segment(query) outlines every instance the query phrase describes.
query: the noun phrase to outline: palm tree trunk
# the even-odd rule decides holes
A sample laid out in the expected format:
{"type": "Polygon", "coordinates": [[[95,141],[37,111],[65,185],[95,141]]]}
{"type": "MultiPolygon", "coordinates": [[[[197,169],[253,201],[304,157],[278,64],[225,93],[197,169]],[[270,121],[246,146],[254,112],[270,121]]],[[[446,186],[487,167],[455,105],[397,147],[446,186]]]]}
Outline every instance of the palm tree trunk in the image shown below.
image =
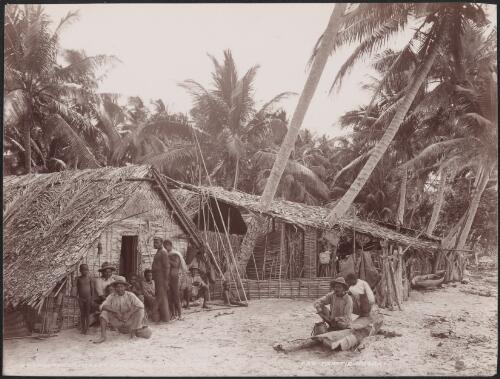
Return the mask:
{"type": "MultiPolygon", "coordinates": [[[[31,155],[31,125],[32,121],[31,114],[31,110],[32,109],[28,109],[24,122],[23,135],[23,142],[25,150],[25,168],[26,174],[31,174],[31,163],[32,159],[31,155]]],[[[29,108],[29,104],[28,107],[29,108]]]]}
{"type": "Polygon", "coordinates": [[[398,209],[398,223],[399,225],[403,225],[404,221],[405,205],[406,201],[407,183],[407,171],[405,168],[403,175],[401,183],[400,192],[399,204],[398,209]]]}
{"type": "MultiPolygon", "coordinates": [[[[263,211],[268,209],[276,193],[280,181],[290,155],[295,145],[295,141],[311,101],[317,88],[318,84],[331,51],[338,32],[340,28],[343,15],[347,6],[347,3],[337,3],[335,6],[324,34],[318,51],[313,63],[296,108],[286,135],[283,141],[260,200],[260,205],[263,211]]],[[[261,221],[252,218],[246,234],[241,246],[240,260],[239,265],[244,269],[253,251],[258,233],[264,223],[261,221]]]]}
{"type": "Polygon", "coordinates": [[[239,159],[238,157],[236,161],[235,174],[233,188],[233,189],[237,189],[238,180],[239,176],[239,159]]]}
{"type": "Polygon", "coordinates": [[[328,222],[333,225],[339,218],[343,217],[367,181],[376,166],[388,148],[404,119],[409,109],[413,102],[418,91],[421,87],[431,69],[437,55],[442,38],[442,33],[438,33],[438,36],[431,51],[427,56],[422,68],[417,74],[407,92],[404,99],[395,114],[390,124],[381,139],[377,144],[364,166],[348,190],[332,210],[328,217],[328,222]]]}
{"type": "Polygon", "coordinates": [[[283,173],[291,153],[294,148],[296,139],[304,118],[317,87],[331,51],[339,29],[341,25],[341,20],[345,11],[347,4],[343,3],[337,3],[334,8],[317,54],[314,60],[308,77],[303,89],[286,135],[283,141],[260,200],[260,205],[266,210],[273,200],[283,173]]]}
{"type": "Polygon", "coordinates": [[[432,235],[439,219],[439,215],[444,201],[444,196],[446,185],[447,174],[445,170],[440,170],[439,175],[440,179],[437,196],[435,200],[431,217],[426,232],[428,235],[432,235]]]}
{"type": "Polygon", "coordinates": [[[481,199],[483,193],[489,180],[490,176],[491,167],[489,165],[481,170],[481,176],[479,180],[478,186],[476,186],[469,208],[467,212],[467,217],[463,226],[460,232],[457,243],[455,249],[462,250],[465,246],[466,241],[468,236],[473,222],[481,199]]]}

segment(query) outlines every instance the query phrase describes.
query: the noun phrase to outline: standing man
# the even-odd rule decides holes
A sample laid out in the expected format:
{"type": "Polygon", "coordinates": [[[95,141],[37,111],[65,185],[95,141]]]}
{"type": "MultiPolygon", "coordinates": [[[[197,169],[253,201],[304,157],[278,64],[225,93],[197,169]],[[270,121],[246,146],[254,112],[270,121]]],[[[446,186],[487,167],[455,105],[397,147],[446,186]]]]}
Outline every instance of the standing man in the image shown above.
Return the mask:
{"type": "Polygon", "coordinates": [[[352,299],[347,293],[348,286],[342,276],[331,281],[330,286],[333,291],[315,301],[314,306],[320,316],[329,326],[329,330],[340,330],[347,329],[350,327],[353,304],[352,299]],[[329,310],[326,305],[331,305],[329,310]]]}
{"type": "Polygon", "coordinates": [[[118,276],[113,273],[116,271],[116,268],[108,262],[104,262],[101,266],[101,269],[97,270],[101,273],[100,277],[95,279],[94,284],[94,288],[96,297],[95,302],[98,304],[102,304],[110,292],[108,286],[113,283],[118,276]]]}
{"type": "Polygon", "coordinates": [[[160,317],[160,322],[168,322],[170,319],[170,313],[168,299],[170,268],[168,253],[164,248],[162,238],[155,237],[153,241],[153,245],[157,250],[157,251],[154,257],[152,265],[153,279],[155,283],[155,295],[159,309],[160,317]]]}
{"type": "Polygon", "coordinates": [[[167,239],[163,243],[164,248],[165,248],[169,255],[170,270],[169,281],[169,292],[170,302],[172,317],[180,319],[181,317],[181,311],[180,292],[179,288],[180,280],[180,274],[187,271],[187,267],[183,257],[177,250],[173,250],[173,246],[171,241],[167,239]]]}
{"type": "Polygon", "coordinates": [[[103,343],[106,339],[106,330],[109,323],[121,333],[130,333],[130,338],[135,338],[137,330],[143,328],[144,312],[144,306],[134,293],[125,290],[131,286],[121,277],[112,283],[114,290],[106,299],[101,306],[100,322],[101,332],[101,338],[93,343],[103,343]]]}

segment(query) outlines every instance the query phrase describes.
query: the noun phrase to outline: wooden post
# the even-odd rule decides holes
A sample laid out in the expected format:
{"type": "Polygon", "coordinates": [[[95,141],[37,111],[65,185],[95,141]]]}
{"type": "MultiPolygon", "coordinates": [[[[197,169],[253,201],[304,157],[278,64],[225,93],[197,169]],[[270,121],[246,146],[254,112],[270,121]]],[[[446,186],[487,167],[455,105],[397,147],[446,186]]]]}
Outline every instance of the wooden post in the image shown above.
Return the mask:
{"type": "Polygon", "coordinates": [[[278,286],[278,298],[282,297],[281,296],[281,284],[282,264],[282,258],[284,249],[285,239],[285,223],[281,223],[281,238],[280,242],[279,263],[279,274],[278,281],[279,279],[278,286]]]}
{"type": "MultiPolygon", "coordinates": [[[[390,280],[392,284],[394,292],[396,303],[398,307],[399,310],[402,311],[401,305],[398,294],[398,290],[395,279],[395,276],[392,264],[391,259],[388,259],[389,270],[390,276],[390,280]]],[[[391,257],[388,258],[392,258],[392,255],[391,257]]]]}
{"type": "Polygon", "coordinates": [[[388,242],[385,240],[380,242],[382,249],[383,254],[382,257],[383,276],[385,284],[386,294],[385,299],[386,297],[386,304],[390,310],[393,310],[393,298],[391,289],[390,278],[388,263],[388,242]]]}

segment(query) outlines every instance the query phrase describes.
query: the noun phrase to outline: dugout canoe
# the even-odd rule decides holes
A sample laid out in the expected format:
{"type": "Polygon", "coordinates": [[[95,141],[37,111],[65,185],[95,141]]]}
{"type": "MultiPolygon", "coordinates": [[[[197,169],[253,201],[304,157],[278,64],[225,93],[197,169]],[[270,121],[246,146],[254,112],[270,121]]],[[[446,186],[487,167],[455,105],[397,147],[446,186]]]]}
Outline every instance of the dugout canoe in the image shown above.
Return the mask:
{"type": "Polygon", "coordinates": [[[329,332],[307,338],[293,340],[275,344],[273,347],[276,351],[287,353],[303,349],[310,348],[317,345],[322,345],[326,346],[332,350],[350,350],[357,346],[364,338],[376,334],[380,328],[383,322],[383,314],[375,313],[367,317],[359,317],[352,322],[350,329],[329,332]]]}
{"type": "Polygon", "coordinates": [[[419,275],[414,277],[411,281],[412,288],[428,289],[436,287],[440,285],[444,282],[445,276],[445,271],[443,270],[435,274],[419,275]]]}

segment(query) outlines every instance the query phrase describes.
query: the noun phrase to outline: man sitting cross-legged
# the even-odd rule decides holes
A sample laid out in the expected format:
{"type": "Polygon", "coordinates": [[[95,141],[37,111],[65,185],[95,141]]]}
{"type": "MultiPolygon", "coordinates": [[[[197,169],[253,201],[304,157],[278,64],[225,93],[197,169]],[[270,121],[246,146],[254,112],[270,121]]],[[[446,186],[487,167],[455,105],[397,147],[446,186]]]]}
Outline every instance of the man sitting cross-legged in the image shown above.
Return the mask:
{"type": "Polygon", "coordinates": [[[103,343],[106,339],[106,330],[108,325],[111,325],[122,333],[130,333],[130,338],[134,337],[137,330],[142,329],[144,317],[144,305],[135,294],[125,290],[130,286],[123,278],[118,278],[111,284],[114,290],[101,305],[100,323],[101,329],[101,338],[93,343],[103,343]]]}
{"type": "Polygon", "coordinates": [[[333,291],[315,301],[314,305],[318,313],[321,317],[329,326],[329,330],[338,330],[347,329],[350,327],[353,304],[352,299],[347,293],[348,287],[343,277],[339,277],[331,281],[330,286],[333,291]],[[331,305],[329,310],[326,305],[331,305]]]}

